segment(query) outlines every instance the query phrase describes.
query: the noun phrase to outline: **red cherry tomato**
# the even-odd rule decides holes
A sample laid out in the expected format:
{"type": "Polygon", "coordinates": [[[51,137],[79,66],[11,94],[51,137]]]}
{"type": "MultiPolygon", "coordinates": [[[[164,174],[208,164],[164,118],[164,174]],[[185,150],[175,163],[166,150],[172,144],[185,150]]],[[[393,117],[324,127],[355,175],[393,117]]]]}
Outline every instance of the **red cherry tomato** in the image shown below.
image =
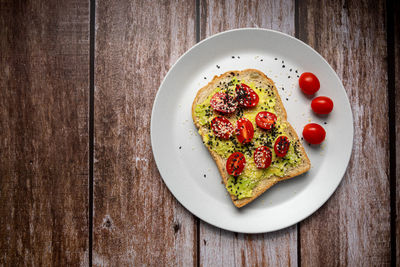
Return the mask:
{"type": "Polygon", "coordinates": [[[239,152],[233,152],[229,157],[226,164],[226,169],[229,175],[237,176],[241,174],[245,166],[246,162],[245,158],[243,154],[239,152]]]}
{"type": "Polygon", "coordinates": [[[259,127],[264,129],[269,130],[273,127],[277,119],[276,115],[270,112],[264,111],[262,111],[257,114],[255,119],[256,123],[259,127]]]}
{"type": "Polygon", "coordinates": [[[213,131],[216,136],[222,139],[229,139],[232,134],[234,130],[234,127],[229,120],[224,117],[215,117],[211,122],[211,127],[213,131]]]}
{"type": "Polygon", "coordinates": [[[238,140],[240,143],[245,144],[249,143],[252,139],[254,135],[254,128],[252,124],[249,120],[245,118],[242,118],[237,121],[237,123],[236,132],[238,140]]]}
{"type": "Polygon", "coordinates": [[[215,110],[219,112],[226,113],[231,113],[235,111],[237,107],[238,104],[236,100],[231,96],[227,93],[221,92],[217,92],[219,93],[214,94],[210,101],[211,107],[215,110]]]}
{"type": "Polygon", "coordinates": [[[274,149],[275,152],[278,157],[284,157],[287,153],[289,149],[290,145],[290,141],[289,141],[288,137],[284,136],[279,136],[276,140],[275,142],[274,149]]]}
{"type": "Polygon", "coordinates": [[[259,97],[255,91],[245,84],[241,83],[243,84],[237,85],[236,86],[236,92],[237,96],[236,98],[240,106],[249,107],[254,107],[258,104],[259,100],[259,97]]]}
{"type": "Polygon", "coordinates": [[[320,87],[320,83],[318,79],[314,74],[309,72],[306,72],[302,74],[299,79],[299,85],[300,87],[304,94],[311,95],[317,92],[318,91],[320,87]]]}
{"type": "Polygon", "coordinates": [[[257,148],[254,153],[254,161],[257,168],[262,169],[268,168],[271,164],[272,158],[272,153],[270,149],[268,147],[264,146],[261,146],[257,148]]]}
{"type": "Polygon", "coordinates": [[[316,113],[319,114],[329,114],[333,109],[333,105],[334,107],[333,101],[328,97],[324,96],[320,96],[315,98],[314,98],[311,103],[312,110],[316,113]]]}
{"type": "Polygon", "coordinates": [[[303,136],[306,141],[311,144],[319,144],[323,142],[325,138],[326,134],[326,133],[323,127],[318,124],[314,123],[310,123],[305,126],[303,130],[303,136]]]}

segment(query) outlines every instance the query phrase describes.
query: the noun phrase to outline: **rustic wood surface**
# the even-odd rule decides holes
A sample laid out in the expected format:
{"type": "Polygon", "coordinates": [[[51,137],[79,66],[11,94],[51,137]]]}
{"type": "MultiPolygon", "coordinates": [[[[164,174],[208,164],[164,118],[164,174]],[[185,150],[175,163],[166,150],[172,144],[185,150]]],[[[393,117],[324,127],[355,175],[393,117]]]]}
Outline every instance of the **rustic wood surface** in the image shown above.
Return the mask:
{"type": "Polygon", "coordinates": [[[11,1],[0,2],[0,184],[0,266],[75,266],[88,261],[88,107],[89,83],[89,2],[55,1],[11,1]]]}
{"type": "Polygon", "coordinates": [[[389,152],[388,105],[385,14],[385,3],[374,1],[350,1],[346,2],[309,0],[301,3],[299,13],[299,37],[318,51],[333,67],[341,79],[346,90],[352,107],[354,122],[354,141],[352,155],[347,171],[341,184],[331,199],[313,215],[300,224],[301,250],[301,265],[306,266],[338,265],[342,264],[352,266],[382,266],[390,264],[390,241],[389,152]]]}
{"type": "Polygon", "coordinates": [[[0,266],[32,265],[37,266],[133,266],[141,265],[158,266],[298,266],[375,266],[396,265],[395,256],[400,257],[400,148],[400,35],[399,2],[388,8],[385,1],[337,1],[213,0],[135,1],[119,0],[57,1],[3,1],[0,6],[0,266]],[[197,219],[179,204],[163,183],[153,159],[149,133],[152,105],[158,88],[167,71],[183,53],[198,41],[219,32],[240,27],[270,28],[296,36],[316,49],[331,65],[342,80],[352,106],[355,133],[352,158],[343,181],[333,196],[321,209],[304,221],[287,229],[268,234],[246,235],[221,230],[197,219]],[[93,184],[89,183],[89,140],[94,140],[93,184]],[[94,64],[90,65],[90,25],[94,26],[94,64]],[[93,188],[93,214],[90,213],[89,188],[93,188]],[[94,136],[89,136],[89,122],[94,122],[94,136]],[[89,1],[95,4],[95,13],[89,14],[89,1]],[[95,85],[94,95],[89,91],[90,81],[95,85]],[[93,116],[88,116],[91,104],[95,107],[93,116]],[[88,74],[91,65],[95,77],[88,74]],[[93,218],[93,226],[89,225],[89,218],[93,218]],[[389,97],[395,98],[390,107],[389,97]],[[393,24],[388,27],[386,19],[393,24]]]}
{"type": "MultiPolygon", "coordinates": [[[[395,0],[394,8],[392,11],[394,16],[393,20],[394,48],[394,60],[395,66],[394,71],[395,85],[394,83],[395,89],[395,108],[394,112],[395,116],[395,136],[396,140],[395,144],[396,162],[395,172],[396,176],[395,178],[395,182],[397,189],[399,188],[400,184],[400,2],[395,0]]],[[[397,262],[399,265],[400,253],[400,190],[395,190],[396,195],[392,197],[396,197],[396,214],[395,212],[396,217],[394,222],[396,225],[395,229],[396,233],[396,254],[397,262]]]]}
{"type": "MultiPolygon", "coordinates": [[[[297,265],[297,227],[295,226],[274,233],[254,235],[248,235],[238,234],[220,229],[203,222],[200,223],[200,265],[205,266],[264,266],[267,264],[271,266],[286,266],[297,265]]],[[[236,28],[251,27],[256,27],[269,28],[287,33],[291,35],[295,34],[294,1],[253,1],[246,6],[247,1],[233,0],[226,1],[208,0],[206,1],[200,1],[200,32],[201,40],[216,33],[236,28]]]]}
{"type": "Polygon", "coordinates": [[[196,227],[194,217],[177,202],[163,183],[153,159],[150,141],[150,122],[152,105],[158,88],[167,71],[183,52],[195,44],[195,2],[179,1],[154,1],[144,4],[139,1],[97,1],[96,20],[95,117],[95,140],[93,264],[106,266],[137,265],[145,264],[153,266],[159,263],[169,266],[184,266],[193,265],[197,262],[196,227]]]}

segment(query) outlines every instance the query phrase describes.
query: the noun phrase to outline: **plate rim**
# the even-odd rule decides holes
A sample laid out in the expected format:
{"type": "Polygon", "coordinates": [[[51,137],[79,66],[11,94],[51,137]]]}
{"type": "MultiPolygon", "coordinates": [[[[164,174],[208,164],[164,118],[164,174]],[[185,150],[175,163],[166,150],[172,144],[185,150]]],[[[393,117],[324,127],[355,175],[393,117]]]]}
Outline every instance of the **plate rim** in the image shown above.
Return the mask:
{"type": "Polygon", "coordinates": [[[353,153],[354,141],[354,117],[353,112],[348,95],[342,81],[336,72],[323,56],[319,54],[316,50],[306,43],[297,38],[286,33],[271,29],[246,27],[244,28],[237,28],[217,33],[208,37],[193,45],[177,59],[175,63],[171,66],[160,84],[153,102],[151,116],[150,129],[151,145],[153,157],[163,182],[176,200],[186,209],[195,216],[205,222],[218,228],[234,232],[249,234],[258,234],[278,231],[292,226],[302,221],[311,216],[323,206],[331,198],[338,188],[342,181],[348,169],[350,160],[353,153]],[[309,213],[299,217],[295,222],[286,224],[281,227],[277,227],[270,230],[254,230],[256,231],[239,229],[233,227],[221,226],[206,220],[193,209],[189,208],[187,204],[182,201],[174,194],[175,190],[168,185],[160,171],[160,163],[155,154],[154,143],[154,134],[153,134],[155,110],[160,97],[160,92],[168,77],[177,64],[188,54],[202,44],[214,38],[234,32],[240,32],[242,31],[248,31],[271,32],[275,34],[282,35],[289,38],[293,41],[297,42],[305,46],[322,60],[334,74],[336,79],[340,82],[341,88],[345,94],[348,107],[350,109],[351,129],[351,143],[350,152],[345,160],[346,166],[340,175],[341,177],[337,182],[331,193],[326,195],[319,204],[309,213]]]}

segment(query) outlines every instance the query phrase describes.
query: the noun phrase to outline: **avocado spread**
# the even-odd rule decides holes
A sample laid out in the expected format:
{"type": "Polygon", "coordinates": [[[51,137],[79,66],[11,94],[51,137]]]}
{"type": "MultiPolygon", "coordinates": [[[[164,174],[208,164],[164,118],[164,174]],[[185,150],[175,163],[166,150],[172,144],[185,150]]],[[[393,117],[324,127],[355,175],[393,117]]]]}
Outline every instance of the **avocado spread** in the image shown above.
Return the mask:
{"type": "Polygon", "coordinates": [[[265,89],[254,85],[254,83],[238,80],[236,76],[228,83],[221,83],[208,97],[204,102],[197,105],[195,109],[195,113],[201,125],[207,127],[207,132],[203,132],[203,141],[207,147],[226,159],[234,152],[239,152],[243,153],[246,159],[246,164],[244,170],[238,177],[230,176],[226,185],[228,192],[239,199],[251,197],[253,189],[259,182],[272,176],[277,176],[281,177],[285,176],[285,171],[287,167],[295,166],[300,160],[301,155],[298,149],[298,141],[291,140],[289,151],[283,158],[277,157],[274,151],[275,140],[282,135],[286,135],[289,139],[292,138],[285,133],[286,123],[281,121],[279,115],[275,126],[270,130],[265,130],[256,126],[255,122],[255,118],[258,112],[263,111],[268,111],[276,114],[275,109],[276,97],[272,85],[268,85],[265,89]],[[211,97],[217,92],[222,91],[234,95],[236,84],[245,83],[258,94],[260,100],[257,106],[253,108],[239,108],[232,114],[225,116],[235,127],[237,119],[244,117],[248,119],[253,123],[254,129],[254,136],[252,140],[249,144],[244,145],[239,142],[234,134],[228,140],[224,140],[217,137],[211,129],[211,120],[218,115],[212,108],[210,104],[211,97]],[[267,169],[258,169],[254,163],[253,154],[254,150],[260,146],[268,146],[272,152],[272,163],[267,169]]]}

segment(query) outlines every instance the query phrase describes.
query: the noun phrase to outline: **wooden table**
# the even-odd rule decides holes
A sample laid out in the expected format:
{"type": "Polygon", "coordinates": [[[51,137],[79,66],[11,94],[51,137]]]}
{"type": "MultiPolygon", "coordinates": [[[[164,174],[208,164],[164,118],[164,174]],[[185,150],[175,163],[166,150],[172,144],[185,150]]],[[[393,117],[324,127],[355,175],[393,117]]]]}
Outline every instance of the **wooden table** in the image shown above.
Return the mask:
{"type": "Polygon", "coordinates": [[[194,265],[211,266],[378,266],[395,265],[400,252],[400,193],[398,184],[400,180],[400,4],[381,1],[324,1],[312,0],[256,1],[232,0],[150,1],[106,0],[30,1],[2,0],[0,7],[0,265],[109,266],[145,265],[186,266],[194,265]],[[293,227],[267,234],[247,235],[224,231],[209,225],[192,215],[178,203],[163,183],[152,156],[149,130],[152,104],[161,81],[178,57],[197,42],[216,33],[238,27],[257,27],[274,29],[297,37],[310,45],[326,58],[342,80],[350,100],[354,118],[354,145],[351,160],[344,179],[330,200],[313,215],[293,227]]]}

